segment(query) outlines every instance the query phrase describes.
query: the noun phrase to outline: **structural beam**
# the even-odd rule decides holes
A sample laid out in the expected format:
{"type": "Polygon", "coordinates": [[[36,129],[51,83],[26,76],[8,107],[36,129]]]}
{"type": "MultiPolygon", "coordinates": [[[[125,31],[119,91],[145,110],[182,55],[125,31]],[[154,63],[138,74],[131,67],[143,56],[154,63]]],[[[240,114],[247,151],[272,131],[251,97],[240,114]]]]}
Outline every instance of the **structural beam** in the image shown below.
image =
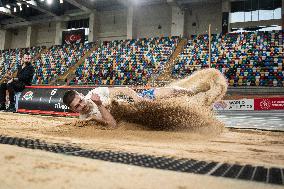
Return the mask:
{"type": "Polygon", "coordinates": [[[133,1],[129,0],[117,0],[120,4],[127,8],[128,7],[132,5],[133,5],[133,1]]]}
{"type": "Polygon", "coordinates": [[[282,0],[282,6],[281,10],[282,24],[282,30],[284,30],[284,0],[282,0]]]}
{"type": "Polygon", "coordinates": [[[21,16],[12,12],[10,9],[4,7],[0,7],[0,14],[6,15],[11,17],[21,19],[23,21],[27,21],[27,18],[23,16],[21,16]]]}
{"type": "Polygon", "coordinates": [[[96,22],[97,12],[96,11],[92,12],[89,16],[89,32],[88,41],[91,42],[95,42],[97,40],[98,30],[97,28],[98,24],[96,22]]]}
{"type": "Polygon", "coordinates": [[[231,0],[222,0],[222,23],[221,21],[222,25],[222,33],[226,33],[230,32],[230,25],[229,18],[231,10],[230,1],[231,0]]]}
{"type": "Polygon", "coordinates": [[[18,22],[14,19],[11,19],[0,22],[3,26],[1,27],[4,29],[15,28],[23,26],[27,26],[33,24],[37,24],[50,22],[59,21],[67,21],[71,20],[71,17],[67,16],[60,16],[56,17],[48,16],[38,18],[38,16],[35,16],[30,18],[31,21],[18,22]]]}
{"type": "Polygon", "coordinates": [[[167,0],[167,3],[171,5],[176,5],[176,0],[167,0]]]}
{"type": "Polygon", "coordinates": [[[0,39],[1,37],[0,44],[0,50],[4,50],[5,49],[6,35],[7,31],[5,30],[0,29],[0,39]]]}
{"type": "MultiPolygon", "coordinates": [[[[199,3],[216,3],[220,1],[221,0],[179,0],[178,3],[180,4],[184,4],[199,3]]],[[[169,1],[176,1],[174,0],[166,0],[169,1]]]]}
{"type": "Polygon", "coordinates": [[[175,0],[167,0],[167,4],[169,4],[171,6],[175,6],[181,9],[182,11],[183,9],[183,8],[182,4],[178,2],[175,0]]]}
{"type": "Polygon", "coordinates": [[[81,0],[64,0],[67,2],[86,12],[91,12],[92,10],[92,6],[91,6],[85,2],[81,0]]]}
{"type": "Polygon", "coordinates": [[[184,36],[184,27],[185,21],[184,11],[181,10],[179,6],[172,4],[174,5],[171,5],[172,12],[171,31],[171,36],[184,36]]]}
{"type": "Polygon", "coordinates": [[[26,1],[22,0],[18,0],[18,2],[29,6],[39,11],[47,14],[53,16],[59,16],[56,13],[50,10],[45,7],[44,7],[36,2],[37,1],[31,0],[26,1]]]}

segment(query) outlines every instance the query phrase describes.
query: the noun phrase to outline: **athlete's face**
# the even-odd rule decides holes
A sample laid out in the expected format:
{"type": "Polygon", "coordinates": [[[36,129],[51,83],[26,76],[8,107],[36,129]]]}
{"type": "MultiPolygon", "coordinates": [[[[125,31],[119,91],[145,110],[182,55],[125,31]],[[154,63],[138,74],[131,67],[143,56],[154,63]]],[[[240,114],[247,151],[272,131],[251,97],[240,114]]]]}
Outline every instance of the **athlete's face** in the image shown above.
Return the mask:
{"type": "Polygon", "coordinates": [[[84,95],[80,94],[77,95],[75,95],[75,97],[71,103],[70,106],[71,110],[73,110],[74,112],[83,113],[87,113],[85,112],[89,111],[89,107],[90,109],[88,101],[84,98],[84,95]]]}

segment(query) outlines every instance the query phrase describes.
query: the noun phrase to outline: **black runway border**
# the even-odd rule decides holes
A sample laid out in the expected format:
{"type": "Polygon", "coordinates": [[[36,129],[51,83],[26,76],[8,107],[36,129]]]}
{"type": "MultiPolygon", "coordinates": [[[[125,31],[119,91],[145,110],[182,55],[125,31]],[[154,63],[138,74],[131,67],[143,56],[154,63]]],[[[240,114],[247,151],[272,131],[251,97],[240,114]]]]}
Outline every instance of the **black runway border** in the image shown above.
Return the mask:
{"type": "Polygon", "coordinates": [[[281,185],[284,185],[284,168],[272,167],[268,168],[261,166],[231,164],[216,162],[210,162],[181,158],[183,159],[178,159],[167,157],[160,157],[149,155],[122,152],[104,151],[100,151],[84,149],[72,144],[48,143],[42,140],[36,139],[20,138],[2,135],[0,135],[0,144],[4,144],[13,145],[25,148],[42,150],[45,151],[62,154],[82,157],[124,164],[150,168],[175,171],[180,172],[191,173],[221,177],[235,179],[281,185]]]}

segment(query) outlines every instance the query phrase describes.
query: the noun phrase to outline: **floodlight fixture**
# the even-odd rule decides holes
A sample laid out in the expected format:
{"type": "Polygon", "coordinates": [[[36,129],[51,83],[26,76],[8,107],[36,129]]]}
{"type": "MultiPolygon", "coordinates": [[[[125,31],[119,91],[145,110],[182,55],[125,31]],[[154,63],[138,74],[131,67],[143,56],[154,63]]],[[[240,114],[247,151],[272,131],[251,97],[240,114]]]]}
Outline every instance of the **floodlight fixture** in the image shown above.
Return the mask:
{"type": "Polygon", "coordinates": [[[53,0],[47,0],[47,2],[46,0],[47,4],[51,5],[53,2],[53,0]]]}

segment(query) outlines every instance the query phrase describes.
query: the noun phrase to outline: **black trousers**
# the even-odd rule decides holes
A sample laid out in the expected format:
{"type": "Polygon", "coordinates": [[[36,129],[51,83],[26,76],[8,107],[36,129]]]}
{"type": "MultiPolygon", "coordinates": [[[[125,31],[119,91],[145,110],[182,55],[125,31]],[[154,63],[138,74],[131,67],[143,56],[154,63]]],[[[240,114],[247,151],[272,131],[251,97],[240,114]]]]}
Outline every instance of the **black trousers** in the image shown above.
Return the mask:
{"type": "Polygon", "coordinates": [[[25,88],[25,84],[22,82],[18,81],[14,81],[8,84],[6,83],[2,83],[0,86],[0,104],[5,104],[6,100],[6,90],[8,90],[9,94],[10,105],[11,104],[15,104],[15,100],[14,96],[16,92],[22,92],[24,89],[25,88]]]}

